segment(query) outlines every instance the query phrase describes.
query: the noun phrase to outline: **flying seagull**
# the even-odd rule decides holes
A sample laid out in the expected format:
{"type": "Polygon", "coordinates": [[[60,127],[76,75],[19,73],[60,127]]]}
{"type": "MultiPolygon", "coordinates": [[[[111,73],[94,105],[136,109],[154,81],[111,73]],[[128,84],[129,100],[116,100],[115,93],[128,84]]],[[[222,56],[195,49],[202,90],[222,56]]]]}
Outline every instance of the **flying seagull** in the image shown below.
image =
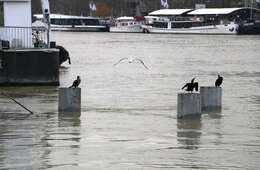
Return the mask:
{"type": "Polygon", "coordinates": [[[134,63],[132,62],[136,61],[140,62],[147,70],[148,68],[141,59],[134,57],[126,57],[121,59],[116,63],[113,65],[115,66],[120,63],[120,62],[124,60],[128,60],[128,63],[134,63]]]}
{"type": "Polygon", "coordinates": [[[72,85],[73,86],[68,87],[70,88],[75,87],[73,88],[77,88],[79,85],[81,81],[80,76],[77,76],[77,79],[75,80],[74,81],[72,85]]]}
{"type": "Polygon", "coordinates": [[[218,77],[215,82],[215,86],[218,87],[222,84],[223,80],[223,76],[222,78],[219,74],[218,77]]]}
{"type": "Polygon", "coordinates": [[[193,78],[190,83],[186,83],[182,88],[182,89],[187,88],[184,90],[191,92],[193,92],[193,88],[194,90],[194,87],[197,92],[198,90],[199,85],[198,82],[194,82],[195,78],[193,78]]]}

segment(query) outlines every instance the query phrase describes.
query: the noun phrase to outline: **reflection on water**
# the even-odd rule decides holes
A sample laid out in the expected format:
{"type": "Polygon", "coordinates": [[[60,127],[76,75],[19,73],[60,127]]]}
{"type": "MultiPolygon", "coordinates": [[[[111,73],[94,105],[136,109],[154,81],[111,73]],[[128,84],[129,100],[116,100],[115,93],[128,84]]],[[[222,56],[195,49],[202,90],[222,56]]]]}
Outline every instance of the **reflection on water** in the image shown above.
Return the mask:
{"type": "Polygon", "coordinates": [[[82,108],[80,113],[58,113],[58,87],[1,87],[1,91],[8,94],[36,113],[31,115],[15,103],[0,95],[0,169],[24,170],[37,169],[61,170],[66,169],[74,170],[83,169],[110,169],[114,170],[133,169],[137,170],[176,169],[258,169],[260,165],[259,161],[260,151],[259,101],[260,63],[259,57],[260,51],[260,36],[219,36],[131,34],[53,32],[52,36],[55,41],[69,50],[72,60],[72,66],[65,63],[60,69],[60,77],[61,87],[69,87],[77,75],[81,76],[82,108]],[[213,86],[218,74],[223,75],[224,79],[222,87],[222,111],[217,113],[205,111],[199,119],[177,119],[176,110],[177,96],[185,82],[195,77],[201,86],[213,86]],[[114,68],[113,64],[123,57],[139,57],[148,65],[149,70],[143,68],[140,64],[124,62],[114,68]]]}
{"type": "MultiPolygon", "coordinates": [[[[51,87],[53,86],[47,87],[40,86],[38,87],[3,87],[1,88],[2,92],[13,98],[23,105],[27,108],[35,113],[50,112],[56,112],[57,98],[57,87],[51,87]]],[[[0,109],[0,113],[1,112],[7,113],[5,112],[14,113],[22,113],[26,114],[29,112],[8,98],[2,95],[0,95],[0,102],[3,103],[0,109]]]]}
{"type": "Polygon", "coordinates": [[[80,127],[80,120],[81,112],[61,112],[57,113],[59,114],[59,127],[80,127]]]}
{"type": "Polygon", "coordinates": [[[199,147],[200,143],[201,129],[202,125],[201,124],[201,118],[188,118],[186,119],[177,119],[177,138],[179,143],[183,145],[186,149],[196,149],[199,147]]]}

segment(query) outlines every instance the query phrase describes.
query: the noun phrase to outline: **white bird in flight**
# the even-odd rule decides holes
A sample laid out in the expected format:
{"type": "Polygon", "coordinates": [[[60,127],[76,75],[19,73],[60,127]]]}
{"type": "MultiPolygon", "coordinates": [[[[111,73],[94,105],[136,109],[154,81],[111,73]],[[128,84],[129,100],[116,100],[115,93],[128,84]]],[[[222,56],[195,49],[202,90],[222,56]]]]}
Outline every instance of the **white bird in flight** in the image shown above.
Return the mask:
{"type": "Polygon", "coordinates": [[[128,63],[131,63],[135,61],[139,61],[147,70],[148,68],[141,59],[134,57],[126,57],[121,59],[116,63],[113,65],[115,66],[120,63],[120,62],[124,60],[128,60],[128,63]]]}

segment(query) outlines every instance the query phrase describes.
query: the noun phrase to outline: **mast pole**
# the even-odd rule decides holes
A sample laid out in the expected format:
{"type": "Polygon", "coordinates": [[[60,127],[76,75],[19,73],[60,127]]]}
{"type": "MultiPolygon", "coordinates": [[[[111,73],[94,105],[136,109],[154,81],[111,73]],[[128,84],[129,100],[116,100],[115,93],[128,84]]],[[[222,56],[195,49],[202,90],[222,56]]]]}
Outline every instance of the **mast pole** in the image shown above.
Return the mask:
{"type": "Polygon", "coordinates": [[[50,38],[50,30],[51,32],[50,23],[50,12],[49,1],[47,0],[41,0],[42,11],[43,15],[44,21],[47,25],[48,26],[47,31],[47,45],[49,48],[50,38]]]}
{"type": "Polygon", "coordinates": [[[250,15],[250,22],[252,19],[252,12],[253,4],[253,0],[251,0],[251,4],[250,15]]]}

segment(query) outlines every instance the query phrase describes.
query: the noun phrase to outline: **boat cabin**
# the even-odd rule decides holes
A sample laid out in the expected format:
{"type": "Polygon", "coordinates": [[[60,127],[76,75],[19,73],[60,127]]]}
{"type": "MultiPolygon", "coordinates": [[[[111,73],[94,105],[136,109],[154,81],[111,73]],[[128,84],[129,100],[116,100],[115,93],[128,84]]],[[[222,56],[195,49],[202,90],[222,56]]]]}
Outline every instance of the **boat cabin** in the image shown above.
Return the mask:
{"type": "MultiPolygon", "coordinates": [[[[76,16],[65,15],[59,14],[50,14],[50,18],[52,26],[53,25],[67,25],[73,26],[96,25],[100,25],[100,18],[94,17],[76,16]]],[[[35,14],[34,17],[35,20],[41,20],[43,19],[43,15],[41,14],[35,14]]]]}
{"type": "MultiPolygon", "coordinates": [[[[185,25],[188,22],[193,22],[190,20],[190,16],[186,15],[190,12],[194,10],[192,9],[162,9],[149,13],[150,18],[151,17],[156,17],[158,18],[153,18],[153,22],[149,21],[150,24],[148,24],[155,27],[166,28],[172,27],[171,24],[176,23],[178,23],[179,27],[185,27],[185,25]],[[185,24],[181,24],[184,23],[186,23],[185,24]]],[[[176,27],[175,25],[174,27],[176,27]]]]}
{"type": "Polygon", "coordinates": [[[32,40],[31,19],[31,0],[0,0],[0,40],[8,41],[11,48],[30,48],[32,45],[32,40]]]}
{"type": "Polygon", "coordinates": [[[156,11],[149,13],[149,16],[164,18],[168,18],[163,20],[158,19],[153,21],[152,26],[156,27],[165,28],[186,28],[203,26],[212,25],[216,25],[234,23],[248,22],[251,20],[253,20],[257,22],[260,22],[260,10],[256,9],[246,8],[204,8],[195,10],[191,9],[164,9],[156,11]],[[169,21],[166,20],[169,19],[169,21]]]}
{"type": "Polygon", "coordinates": [[[197,17],[204,17],[205,23],[209,23],[209,24],[213,23],[218,24],[227,24],[231,22],[239,23],[244,22],[248,22],[251,20],[259,20],[260,18],[260,10],[252,8],[203,8],[205,9],[200,9],[189,12],[188,15],[194,16],[197,17]]]}
{"type": "Polygon", "coordinates": [[[113,22],[115,23],[110,26],[117,26],[115,27],[124,26],[129,26],[139,24],[144,24],[144,22],[145,18],[140,16],[135,16],[131,17],[127,16],[122,17],[116,18],[117,19],[113,22]]]}

